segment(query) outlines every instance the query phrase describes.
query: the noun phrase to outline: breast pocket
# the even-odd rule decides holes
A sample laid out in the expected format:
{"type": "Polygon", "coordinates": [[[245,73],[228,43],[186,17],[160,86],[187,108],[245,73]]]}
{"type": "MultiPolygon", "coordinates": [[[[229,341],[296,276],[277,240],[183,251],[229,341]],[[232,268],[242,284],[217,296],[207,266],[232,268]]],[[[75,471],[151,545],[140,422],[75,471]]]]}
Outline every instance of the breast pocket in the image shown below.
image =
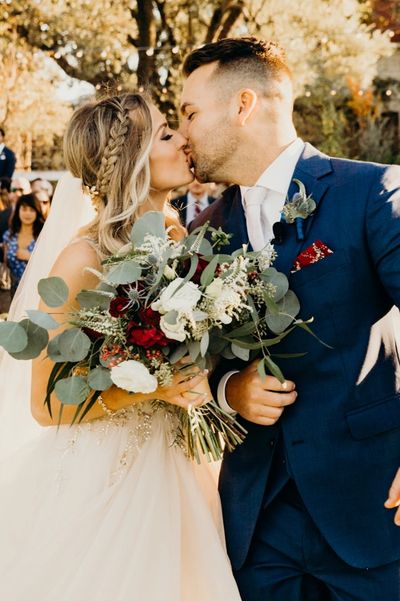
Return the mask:
{"type": "Polygon", "coordinates": [[[339,249],[332,254],[327,256],[315,263],[313,263],[290,275],[290,282],[295,288],[298,286],[302,286],[312,281],[323,277],[340,269],[344,269],[350,265],[345,250],[339,249]]]}

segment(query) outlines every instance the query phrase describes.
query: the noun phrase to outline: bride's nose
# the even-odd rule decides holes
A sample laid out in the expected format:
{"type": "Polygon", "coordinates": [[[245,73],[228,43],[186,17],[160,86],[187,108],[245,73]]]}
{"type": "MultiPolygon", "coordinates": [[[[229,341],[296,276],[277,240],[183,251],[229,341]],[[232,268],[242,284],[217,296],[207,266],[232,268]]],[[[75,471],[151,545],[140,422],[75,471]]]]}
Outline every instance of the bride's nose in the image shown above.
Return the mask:
{"type": "Polygon", "coordinates": [[[175,134],[177,145],[179,150],[184,150],[184,149],[187,145],[188,141],[186,137],[178,130],[177,129],[175,134]]]}

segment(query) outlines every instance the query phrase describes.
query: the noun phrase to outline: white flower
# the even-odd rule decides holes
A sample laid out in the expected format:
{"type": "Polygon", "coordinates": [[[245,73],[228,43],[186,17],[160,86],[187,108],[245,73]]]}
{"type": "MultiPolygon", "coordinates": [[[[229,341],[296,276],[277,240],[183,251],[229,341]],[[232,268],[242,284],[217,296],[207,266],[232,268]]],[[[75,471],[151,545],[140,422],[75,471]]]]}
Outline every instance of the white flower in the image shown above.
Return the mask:
{"type": "Polygon", "coordinates": [[[168,265],[166,265],[163,273],[165,277],[169,280],[173,280],[176,276],[176,273],[174,269],[168,265]]]}
{"type": "Polygon", "coordinates": [[[217,278],[210,283],[207,287],[205,291],[205,294],[210,297],[216,299],[221,295],[223,286],[223,283],[221,278],[217,278]]]}
{"type": "Polygon", "coordinates": [[[181,285],[184,280],[181,278],[175,278],[162,292],[159,299],[151,304],[151,308],[159,313],[164,314],[174,310],[178,312],[191,312],[201,298],[201,293],[197,285],[192,282],[188,282],[181,286],[181,285]],[[180,285],[181,289],[177,290],[180,285]]]}
{"type": "Polygon", "coordinates": [[[148,393],[153,392],[157,389],[158,383],[156,377],[151,374],[145,365],[135,360],[128,360],[120,363],[111,369],[111,379],[116,386],[127,391],[137,393],[148,393]]]}
{"type": "Polygon", "coordinates": [[[185,327],[187,323],[187,319],[182,319],[178,313],[175,323],[171,323],[166,316],[162,316],[160,320],[160,327],[163,332],[167,338],[178,341],[182,342],[186,339],[187,333],[185,327]]]}

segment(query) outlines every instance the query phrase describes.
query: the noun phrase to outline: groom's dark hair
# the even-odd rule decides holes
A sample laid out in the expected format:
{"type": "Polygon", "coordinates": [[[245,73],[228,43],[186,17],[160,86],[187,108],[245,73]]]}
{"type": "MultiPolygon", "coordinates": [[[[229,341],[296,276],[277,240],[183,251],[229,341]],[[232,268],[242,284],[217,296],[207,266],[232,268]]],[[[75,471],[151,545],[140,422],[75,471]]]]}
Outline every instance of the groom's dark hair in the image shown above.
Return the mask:
{"type": "Polygon", "coordinates": [[[287,63],[284,50],[275,42],[261,40],[254,37],[224,38],[216,42],[210,43],[196,49],[186,56],[183,66],[183,73],[187,77],[199,67],[215,62],[219,63],[214,75],[225,75],[250,76],[264,83],[284,77],[292,77],[290,69],[287,63]]]}

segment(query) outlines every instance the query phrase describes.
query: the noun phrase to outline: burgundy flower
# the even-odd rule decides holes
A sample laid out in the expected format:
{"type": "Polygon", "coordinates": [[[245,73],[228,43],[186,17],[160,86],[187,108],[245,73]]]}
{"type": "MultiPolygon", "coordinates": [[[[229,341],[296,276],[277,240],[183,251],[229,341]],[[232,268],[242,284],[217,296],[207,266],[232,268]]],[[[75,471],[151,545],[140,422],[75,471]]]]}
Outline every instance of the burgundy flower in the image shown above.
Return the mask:
{"type": "Polygon", "coordinates": [[[103,338],[104,338],[104,334],[102,333],[100,333],[92,329],[87,327],[83,327],[82,330],[90,339],[92,342],[98,339],[103,338]]]}
{"type": "Polygon", "coordinates": [[[154,311],[152,308],[148,307],[149,308],[144,308],[140,309],[139,314],[140,319],[142,323],[142,324],[152,326],[159,326],[160,320],[160,315],[159,313],[154,311]]]}
{"type": "MultiPolygon", "coordinates": [[[[207,266],[208,266],[209,262],[203,259],[198,255],[199,260],[194,274],[191,279],[192,283],[200,284],[200,281],[202,273],[207,266]]],[[[190,266],[190,262],[191,261],[187,260],[184,263],[184,269],[186,273],[188,273],[190,266]]]]}
{"type": "Polygon", "coordinates": [[[110,315],[117,318],[122,316],[126,313],[128,309],[129,299],[122,297],[118,296],[113,298],[110,304],[109,311],[110,315]]]}
{"type": "Polygon", "coordinates": [[[163,347],[170,343],[162,331],[155,327],[145,327],[137,326],[139,325],[132,321],[128,323],[127,334],[127,339],[128,343],[148,349],[156,346],[163,347]]]}

